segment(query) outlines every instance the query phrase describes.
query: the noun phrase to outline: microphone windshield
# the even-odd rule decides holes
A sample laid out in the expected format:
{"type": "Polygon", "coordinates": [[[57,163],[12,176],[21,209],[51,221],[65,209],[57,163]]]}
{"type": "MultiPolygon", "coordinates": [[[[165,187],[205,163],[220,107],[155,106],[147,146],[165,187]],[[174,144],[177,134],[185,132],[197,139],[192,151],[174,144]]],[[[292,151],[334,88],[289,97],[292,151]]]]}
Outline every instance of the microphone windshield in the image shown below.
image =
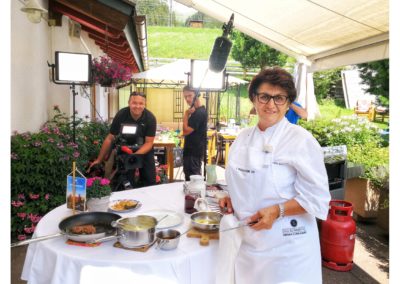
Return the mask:
{"type": "Polygon", "coordinates": [[[227,38],[222,36],[216,39],[209,59],[209,69],[214,72],[218,73],[222,71],[225,67],[232,46],[232,42],[227,38]]]}

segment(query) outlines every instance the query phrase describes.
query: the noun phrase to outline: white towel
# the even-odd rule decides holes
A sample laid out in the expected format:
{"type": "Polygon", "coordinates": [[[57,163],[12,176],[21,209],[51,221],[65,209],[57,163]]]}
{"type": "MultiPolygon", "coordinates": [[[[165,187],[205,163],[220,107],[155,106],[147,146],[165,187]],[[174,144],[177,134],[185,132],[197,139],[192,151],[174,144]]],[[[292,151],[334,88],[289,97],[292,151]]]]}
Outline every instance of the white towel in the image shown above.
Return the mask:
{"type": "MultiPolygon", "coordinates": [[[[239,228],[223,232],[220,232],[219,248],[217,256],[216,277],[216,284],[235,284],[235,279],[234,275],[235,273],[235,261],[242,241],[243,235],[243,228],[239,228]]],[[[231,228],[239,226],[241,224],[237,218],[232,214],[224,215],[220,222],[220,231],[231,228]]]]}

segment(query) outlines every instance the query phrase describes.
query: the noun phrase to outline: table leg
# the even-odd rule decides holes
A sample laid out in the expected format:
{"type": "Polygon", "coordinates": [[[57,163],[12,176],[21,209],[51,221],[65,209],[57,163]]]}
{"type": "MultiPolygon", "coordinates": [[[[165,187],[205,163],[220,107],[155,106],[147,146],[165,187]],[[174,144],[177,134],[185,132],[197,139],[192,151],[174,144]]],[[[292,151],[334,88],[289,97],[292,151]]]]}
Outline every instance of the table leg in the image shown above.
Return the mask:
{"type": "Polygon", "coordinates": [[[224,163],[225,167],[226,168],[228,160],[228,155],[230,146],[229,141],[225,141],[225,159],[224,163]]]}
{"type": "Polygon", "coordinates": [[[174,172],[173,149],[172,147],[166,147],[167,152],[167,156],[168,170],[169,182],[173,182],[174,178],[174,172]]]}

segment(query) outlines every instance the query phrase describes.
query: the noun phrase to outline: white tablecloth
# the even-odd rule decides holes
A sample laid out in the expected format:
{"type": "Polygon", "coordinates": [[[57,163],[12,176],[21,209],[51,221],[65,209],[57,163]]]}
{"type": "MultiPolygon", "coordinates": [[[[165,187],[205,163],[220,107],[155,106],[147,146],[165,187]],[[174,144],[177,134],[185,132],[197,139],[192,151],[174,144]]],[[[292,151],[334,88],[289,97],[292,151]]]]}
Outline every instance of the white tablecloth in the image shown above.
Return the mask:
{"type": "MultiPolygon", "coordinates": [[[[30,244],[28,248],[21,278],[29,283],[47,284],[104,283],[155,283],[159,284],[163,283],[202,284],[214,283],[216,258],[219,241],[211,240],[209,246],[200,246],[199,239],[183,236],[177,249],[168,251],[157,250],[155,245],[146,252],[131,251],[113,247],[115,240],[106,242],[97,247],[83,247],[68,245],[64,237],[42,241],[30,244]]],[[[119,214],[123,217],[138,215],[151,210],[173,210],[184,215],[183,223],[173,228],[183,232],[190,227],[190,215],[184,213],[184,196],[181,183],[172,183],[138,189],[113,193],[111,200],[126,198],[139,200],[142,204],[142,208],[126,213],[119,214]]],[[[61,220],[73,212],[63,205],[45,215],[39,223],[35,232],[36,237],[59,232],[58,225],[61,220]]]]}

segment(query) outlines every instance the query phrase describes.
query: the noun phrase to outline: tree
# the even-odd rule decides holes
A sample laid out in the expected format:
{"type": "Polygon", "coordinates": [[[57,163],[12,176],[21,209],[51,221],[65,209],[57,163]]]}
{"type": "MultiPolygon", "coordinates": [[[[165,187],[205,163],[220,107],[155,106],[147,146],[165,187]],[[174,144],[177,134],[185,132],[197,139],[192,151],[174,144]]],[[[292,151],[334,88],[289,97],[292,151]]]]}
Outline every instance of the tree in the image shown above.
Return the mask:
{"type": "Polygon", "coordinates": [[[232,34],[233,45],[232,50],[232,58],[235,60],[240,62],[245,69],[253,68],[257,68],[262,69],[265,67],[279,66],[283,67],[287,63],[288,56],[262,43],[257,40],[250,37],[238,31],[234,31],[232,34]]]}
{"type": "Polygon", "coordinates": [[[344,69],[341,67],[337,68],[313,73],[315,94],[318,101],[320,102],[320,101],[329,97],[334,97],[334,89],[336,85],[341,83],[341,71],[344,69]]]}
{"type": "Polygon", "coordinates": [[[168,26],[170,18],[170,14],[169,7],[166,1],[154,0],[138,0],[136,6],[138,15],[146,15],[146,21],[147,25],[152,26],[168,26]]]}
{"type": "Polygon", "coordinates": [[[363,91],[388,99],[389,97],[389,58],[384,60],[376,61],[372,62],[357,64],[360,74],[360,78],[362,79],[362,83],[366,84],[368,87],[363,91]]]}

